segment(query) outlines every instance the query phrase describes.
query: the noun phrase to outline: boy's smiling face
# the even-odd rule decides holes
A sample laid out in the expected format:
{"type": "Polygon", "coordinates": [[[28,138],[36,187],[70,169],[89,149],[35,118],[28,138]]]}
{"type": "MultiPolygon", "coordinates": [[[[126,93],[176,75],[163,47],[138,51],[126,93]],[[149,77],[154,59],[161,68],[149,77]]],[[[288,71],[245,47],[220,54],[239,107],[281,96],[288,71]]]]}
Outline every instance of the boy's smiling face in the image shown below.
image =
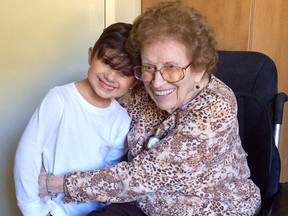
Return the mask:
{"type": "Polygon", "coordinates": [[[91,47],[88,52],[89,59],[88,60],[90,66],[88,72],[88,79],[92,88],[99,97],[106,98],[115,98],[120,97],[125,94],[128,90],[134,86],[136,80],[134,76],[125,76],[120,70],[116,70],[112,68],[113,63],[113,59],[109,55],[109,51],[106,51],[105,55],[101,58],[93,57],[92,54],[93,49],[91,47]]]}

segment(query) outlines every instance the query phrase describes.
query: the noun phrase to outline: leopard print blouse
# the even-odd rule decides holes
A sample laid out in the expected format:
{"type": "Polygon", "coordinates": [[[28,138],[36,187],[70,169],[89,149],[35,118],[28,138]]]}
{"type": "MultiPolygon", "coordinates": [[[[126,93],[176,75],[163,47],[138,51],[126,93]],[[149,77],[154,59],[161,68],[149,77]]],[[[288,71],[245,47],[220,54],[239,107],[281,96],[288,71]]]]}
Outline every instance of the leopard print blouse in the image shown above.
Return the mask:
{"type": "Polygon", "coordinates": [[[73,172],[65,175],[65,183],[69,193],[75,202],[85,202],[93,200],[104,202],[112,202],[116,203],[133,202],[138,206],[148,215],[154,216],[217,215],[255,215],[259,211],[261,203],[260,190],[249,178],[250,174],[246,159],[247,156],[242,147],[238,132],[237,109],[237,104],[233,91],[213,75],[208,85],[194,98],[187,104],[170,114],[160,110],[149,97],[142,85],[136,87],[130,95],[121,101],[124,107],[126,107],[133,120],[128,137],[129,149],[128,162],[122,162],[112,167],[88,172],[73,172]],[[155,142],[147,149],[147,145],[152,136],[155,142]]]}

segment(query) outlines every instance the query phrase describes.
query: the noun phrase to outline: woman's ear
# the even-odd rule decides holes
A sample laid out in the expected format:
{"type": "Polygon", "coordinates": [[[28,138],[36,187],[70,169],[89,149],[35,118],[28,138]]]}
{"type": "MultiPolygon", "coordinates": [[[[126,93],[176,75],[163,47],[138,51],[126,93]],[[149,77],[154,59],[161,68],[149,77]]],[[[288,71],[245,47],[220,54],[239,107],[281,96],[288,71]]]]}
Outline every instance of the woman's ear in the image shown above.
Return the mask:
{"type": "Polygon", "coordinates": [[[90,66],[93,60],[93,47],[89,47],[88,52],[88,63],[90,66]]]}
{"type": "Polygon", "coordinates": [[[200,83],[204,76],[206,71],[207,70],[203,69],[200,71],[196,72],[197,76],[196,74],[195,82],[196,82],[200,83]]]}

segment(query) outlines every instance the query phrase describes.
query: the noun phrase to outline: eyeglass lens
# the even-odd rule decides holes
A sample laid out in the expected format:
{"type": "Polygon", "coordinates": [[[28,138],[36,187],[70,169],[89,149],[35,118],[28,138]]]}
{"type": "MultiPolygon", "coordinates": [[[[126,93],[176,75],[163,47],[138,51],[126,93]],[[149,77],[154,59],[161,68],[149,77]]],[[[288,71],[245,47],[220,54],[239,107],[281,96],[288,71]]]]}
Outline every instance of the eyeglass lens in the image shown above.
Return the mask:
{"type": "Polygon", "coordinates": [[[154,78],[156,72],[159,71],[163,79],[168,82],[177,82],[184,78],[185,74],[184,71],[187,67],[186,68],[182,68],[177,66],[165,66],[158,70],[157,71],[156,67],[139,66],[134,69],[134,73],[137,79],[141,80],[144,82],[151,82],[154,78]]]}

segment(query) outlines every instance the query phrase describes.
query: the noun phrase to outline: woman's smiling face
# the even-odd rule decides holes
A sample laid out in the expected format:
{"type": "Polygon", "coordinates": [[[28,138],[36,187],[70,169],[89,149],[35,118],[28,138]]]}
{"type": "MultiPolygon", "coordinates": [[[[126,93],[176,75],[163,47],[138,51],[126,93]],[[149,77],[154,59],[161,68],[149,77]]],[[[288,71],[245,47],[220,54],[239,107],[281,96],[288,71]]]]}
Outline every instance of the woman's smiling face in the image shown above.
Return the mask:
{"type": "MultiPolygon", "coordinates": [[[[170,83],[164,80],[161,75],[159,71],[155,72],[154,81],[144,83],[146,90],[150,96],[160,109],[164,110],[170,113],[181,107],[188,102],[195,96],[196,90],[194,86],[194,82],[199,82],[204,72],[199,72],[193,71],[193,68],[191,66],[186,69],[185,73],[185,77],[181,80],[174,83],[170,83]]],[[[144,46],[141,51],[141,58],[143,66],[156,66],[157,70],[165,66],[172,66],[170,65],[178,66],[183,68],[191,63],[191,59],[187,55],[186,48],[184,44],[174,39],[168,39],[170,38],[162,40],[156,40],[149,43],[144,46]]]]}

